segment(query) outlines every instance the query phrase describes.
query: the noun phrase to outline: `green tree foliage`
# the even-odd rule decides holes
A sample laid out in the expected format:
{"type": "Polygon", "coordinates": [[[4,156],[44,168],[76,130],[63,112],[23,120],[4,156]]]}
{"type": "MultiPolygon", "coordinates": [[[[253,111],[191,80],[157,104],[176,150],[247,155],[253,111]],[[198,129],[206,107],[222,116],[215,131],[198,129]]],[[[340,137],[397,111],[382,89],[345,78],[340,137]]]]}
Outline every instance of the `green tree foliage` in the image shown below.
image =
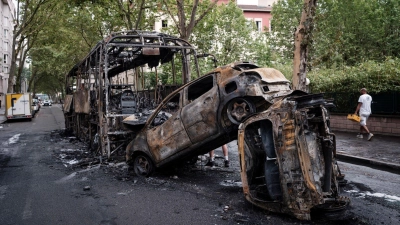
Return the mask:
{"type": "Polygon", "coordinates": [[[54,8],[58,5],[52,0],[37,0],[27,1],[21,0],[17,2],[19,7],[17,17],[15,21],[12,42],[11,66],[10,69],[8,83],[8,88],[7,92],[11,93],[14,92],[13,88],[13,84],[14,78],[16,81],[17,91],[20,86],[20,79],[24,62],[27,55],[26,53],[31,47],[32,42],[28,40],[28,37],[34,37],[39,32],[42,25],[46,23],[50,19],[52,19],[55,14],[54,8]],[[16,63],[19,56],[21,58],[20,69],[17,71],[16,63]]]}
{"type": "MultiPolygon", "coordinates": [[[[396,21],[400,21],[400,1],[394,0],[372,0],[368,1],[362,0],[343,1],[333,0],[318,0],[313,41],[308,61],[310,71],[308,75],[313,86],[312,91],[327,91],[356,90],[364,86],[376,92],[398,89],[397,76],[399,75],[395,68],[390,70],[390,66],[398,66],[397,62],[400,55],[400,24],[396,21]],[[392,79],[386,81],[385,78],[392,79]]],[[[299,21],[303,0],[279,0],[273,7],[273,14],[271,38],[271,44],[277,54],[277,61],[286,62],[293,58],[293,32],[299,21]]]]}
{"type": "MultiPolygon", "coordinates": [[[[205,53],[214,55],[217,61],[215,65],[219,66],[224,65],[237,61],[251,61],[261,66],[271,66],[271,53],[268,46],[268,36],[264,33],[260,33],[256,31],[255,23],[250,22],[243,16],[243,12],[235,4],[236,3],[232,3],[220,5],[212,9],[212,12],[206,14],[201,21],[196,24],[188,41],[195,46],[199,54],[205,53]]],[[[214,69],[214,59],[212,56],[198,59],[200,66],[200,76],[214,69]]],[[[168,77],[167,83],[172,85],[172,79],[170,66],[166,65],[163,69],[163,74],[159,77],[168,77]]],[[[179,35],[178,26],[170,26],[164,29],[164,32],[175,35],[179,35]]],[[[200,12],[207,10],[212,2],[208,1],[203,1],[197,6],[200,12]]],[[[181,66],[179,60],[175,60],[177,69],[181,66]]],[[[191,74],[193,79],[197,78],[194,69],[191,74]]],[[[177,83],[181,83],[181,79],[178,75],[176,78],[177,83]]]]}
{"type": "Polygon", "coordinates": [[[48,15],[48,19],[34,25],[36,33],[28,36],[31,44],[29,51],[29,55],[32,60],[32,74],[30,78],[30,91],[35,92],[43,92],[51,95],[63,91],[64,87],[65,74],[77,63],[101,40],[112,32],[130,29],[135,26],[146,29],[153,26],[155,14],[154,12],[157,8],[154,1],[145,1],[147,4],[142,4],[144,0],[130,1],[117,0],[109,1],[102,0],[92,1],[85,0],[79,1],[63,1],[49,0],[53,7],[51,12],[39,11],[48,15]],[[136,25],[140,9],[143,9],[143,17],[136,25]]]}
{"type": "MultiPolygon", "coordinates": [[[[400,57],[400,24],[396,21],[400,21],[400,2],[396,0],[373,0],[369,1],[361,0],[344,1],[332,0],[319,0],[316,13],[315,28],[313,35],[313,47],[310,61],[313,67],[320,66],[332,67],[344,65],[354,65],[367,60],[371,60],[384,61],[387,56],[400,57]]],[[[272,39],[273,46],[280,52],[282,57],[291,59],[293,50],[293,33],[295,28],[298,24],[303,0],[280,0],[273,7],[273,17],[272,24],[273,28],[272,39]]]]}
{"type": "MultiPolygon", "coordinates": [[[[120,0],[107,1],[103,0],[62,1],[48,0],[54,9],[49,12],[40,11],[49,18],[39,23],[35,23],[35,36],[29,35],[30,46],[29,55],[32,61],[30,81],[31,92],[44,92],[50,95],[63,90],[65,74],[77,63],[96,45],[98,41],[106,37],[111,32],[130,29],[136,26],[140,29],[147,30],[153,30],[154,23],[158,16],[173,14],[171,10],[179,10],[175,8],[176,1],[163,0],[153,1],[134,0],[130,1],[120,0]],[[166,7],[162,3],[166,3],[170,7],[166,7]]],[[[195,24],[190,37],[190,41],[198,48],[198,52],[214,54],[218,61],[217,65],[224,65],[235,61],[244,60],[252,61],[262,66],[270,66],[270,51],[268,47],[268,40],[265,34],[256,32],[254,24],[244,18],[243,13],[234,3],[214,7],[214,0],[198,1],[195,12],[193,9],[193,1],[179,1],[184,3],[183,8],[188,21],[194,11],[195,24]]],[[[167,73],[168,68],[159,69],[158,77],[165,84],[173,84],[172,73],[167,73]]],[[[213,69],[214,64],[209,57],[205,59],[199,59],[201,72],[203,74],[213,69]]],[[[179,35],[178,26],[170,26],[165,32],[174,35],[179,35]]],[[[149,82],[155,83],[154,73],[151,73],[149,82]]],[[[176,83],[180,83],[182,79],[177,72],[176,83]]],[[[176,59],[177,68],[181,65],[176,59]]],[[[194,71],[192,75],[196,78],[194,71]]]]}
{"type": "Polygon", "coordinates": [[[286,60],[288,59],[293,60],[294,40],[294,33],[296,29],[299,24],[301,16],[303,0],[279,0],[273,5],[271,27],[272,25],[272,30],[270,39],[271,41],[271,46],[277,54],[277,59],[282,59],[286,60]]]}
{"type": "MultiPolygon", "coordinates": [[[[218,66],[225,65],[237,61],[251,61],[263,66],[268,66],[270,63],[270,52],[268,47],[267,36],[263,33],[256,32],[255,24],[251,21],[246,20],[241,9],[238,8],[235,3],[230,2],[230,3],[226,5],[224,4],[214,8],[212,13],[207,14],[203,21],[196,26],[190,40],[190,42],[196,46],[199,52],[212,54],[216,56],[218,66]]],[[[206,59],[208,60],[199,59],[200,63],[202,63],[201,69],[202,74],[212,69],[214,65],[211,58],[206,59]]]]}

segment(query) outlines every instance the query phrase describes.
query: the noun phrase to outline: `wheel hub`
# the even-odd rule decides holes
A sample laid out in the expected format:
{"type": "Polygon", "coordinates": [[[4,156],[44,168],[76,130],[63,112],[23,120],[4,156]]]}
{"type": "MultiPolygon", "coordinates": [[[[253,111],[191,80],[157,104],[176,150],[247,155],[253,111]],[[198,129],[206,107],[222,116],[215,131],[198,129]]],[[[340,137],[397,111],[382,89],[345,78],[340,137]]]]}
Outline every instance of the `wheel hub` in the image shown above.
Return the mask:
{"type": "Polygon", "coordinates": [[[233,106],[232,112],[231,113],[233,117],[235,117],[237,121],[240,121],[245,117],[249,115],[249,112],[247,108],[246,110],[246,106],[248,108],[247,104],[245,102],[241,103],[239,103],[235,102],[233,106]]]}

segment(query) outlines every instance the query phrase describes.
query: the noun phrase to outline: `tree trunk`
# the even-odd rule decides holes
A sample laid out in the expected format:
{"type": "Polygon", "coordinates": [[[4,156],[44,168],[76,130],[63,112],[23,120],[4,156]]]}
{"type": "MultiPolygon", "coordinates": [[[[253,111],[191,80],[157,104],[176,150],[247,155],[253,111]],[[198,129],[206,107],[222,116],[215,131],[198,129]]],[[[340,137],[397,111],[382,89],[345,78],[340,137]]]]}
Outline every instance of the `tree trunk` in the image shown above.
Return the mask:
{"type": "Polygon", "coordinates": [[[300,23],[298,27],[295,32],[295,46],[294,53],[293,70],[293,74],[292,79],[293,89],[298,90],[307,91],[306,82],[307,65],[307,61],[309,46],[312,42],[312,33],[314,25],[314,19],[317,1],[318,0],[304,0],[303,8],[300,23]]]}
{"type": "Polygon", "coordinates": [[[16,68],[16,63],[17,53],[18,55],[16,48],[15,50],[16,42],[16,35],[13,35],[12,47],[11,52],[12,52],[11,57],[11,64],[9,72],[8,82],[8,86],[7,93],[13,93],[14,91],[13,85],[14,83],[14,76],[16,68]]]}

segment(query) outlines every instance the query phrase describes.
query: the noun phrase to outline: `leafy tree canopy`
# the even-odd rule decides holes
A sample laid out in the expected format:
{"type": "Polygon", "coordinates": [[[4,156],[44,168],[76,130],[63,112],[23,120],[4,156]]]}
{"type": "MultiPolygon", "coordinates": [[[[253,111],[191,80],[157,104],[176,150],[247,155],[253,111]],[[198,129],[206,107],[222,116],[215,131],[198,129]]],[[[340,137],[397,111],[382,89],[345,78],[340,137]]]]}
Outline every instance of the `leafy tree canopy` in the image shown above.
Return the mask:
{"type": "MultiPolygon", "coordinates": [[[[362,87],[366,87],[373,92],[379,92],[389,90],[398,90],[399,86],[398,80],[399,74],[398,67],[398,59],[400,55],[400,24],[396,21],[400,21],[400,1],[394,0],[372,0],[368,1],[362,0],[343,1],[333,0],[318,0],[315,22],[315,28],[312,35],[312,47],[309,54],[308,63],[309,70],[308,77],[310,78],[313,92],[341,91],[358,90],[362,87]]],[[[282,63],[283,72],[290,70],[290,65],[286,63],[293,58],[293,34],[295,29],[299,24],[303,0],[279,0],[273,7],[273,18],[272,23],[271,42],[277,62],[282,63]]]]}

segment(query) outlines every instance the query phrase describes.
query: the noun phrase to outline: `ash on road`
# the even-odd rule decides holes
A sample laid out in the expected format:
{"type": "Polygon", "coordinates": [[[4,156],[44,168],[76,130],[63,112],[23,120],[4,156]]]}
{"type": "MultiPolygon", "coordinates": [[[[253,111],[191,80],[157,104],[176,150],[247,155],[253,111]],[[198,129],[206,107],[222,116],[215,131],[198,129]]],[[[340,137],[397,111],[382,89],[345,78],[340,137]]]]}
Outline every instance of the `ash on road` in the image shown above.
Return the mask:
{"type": "MultiPolygon", "coordinates": [[[[312,221],[300,221],[281,214],[270,213],[245,202],[241,186],[236,141],[229,143],[231,167],[227,168],[223,167],[223,159],[217,157],[217,163],[221,166],[212,169],[201,166],[207,162],[206,156],[200,157],[196,168],[189,166],[182,167],[178,170],[169,170],[157,171],[151,178],[141,178],[134,175],[122,160],[106,160],[92,154],[83,143],[63,133],[63,121],[60,107],[53,106],[42,109],[32,122],[21,121],[4,124],[0,131],[0,224],[400,224],[400,194],[398,189],[399,175],[379,171],[367,168],[339,162],[342,172],[346,174],[347,186],[343,188],[342,194],[351,197],[352,203],[344,217],[328,221],[314,215],[312,221]]],[[[217,149],[215,154],[222,156],[222,149],[217,149]]]]}

